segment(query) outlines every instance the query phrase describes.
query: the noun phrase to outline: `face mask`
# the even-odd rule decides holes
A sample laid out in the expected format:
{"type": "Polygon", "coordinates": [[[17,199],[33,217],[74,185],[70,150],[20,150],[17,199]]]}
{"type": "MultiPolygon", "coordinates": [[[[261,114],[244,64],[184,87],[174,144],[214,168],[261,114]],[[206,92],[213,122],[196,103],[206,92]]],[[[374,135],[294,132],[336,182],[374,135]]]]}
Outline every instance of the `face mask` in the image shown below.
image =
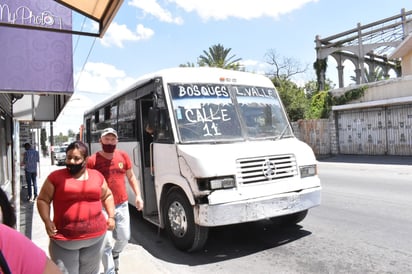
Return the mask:
{"type": "Polygon", "coordinates": [[[113,153],[116,148],[116,145],[108,144],[102,144],[102,148],[104,152],[109,153],[113,153]]]}
{"type": "Polygon", "coordinates": [[[70,174],[74,175],[78,173],[82,170],[85,165],[85,162],[83,162],[79,164],[66,164],[66,167],[70,173],[70,174]]]}

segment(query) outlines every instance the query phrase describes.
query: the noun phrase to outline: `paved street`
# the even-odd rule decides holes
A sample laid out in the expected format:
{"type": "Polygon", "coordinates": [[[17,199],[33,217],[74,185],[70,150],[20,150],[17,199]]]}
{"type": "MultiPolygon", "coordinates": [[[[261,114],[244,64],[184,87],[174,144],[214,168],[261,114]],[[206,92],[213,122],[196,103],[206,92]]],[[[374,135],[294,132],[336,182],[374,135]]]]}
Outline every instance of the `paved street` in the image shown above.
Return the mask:
{"type": "MultiPolygon", "coordinates": [[[[412,254],[409,249],[410,213],[406,209],[412,206],[405,193],[410,193],[410,177],[412,173],[412,157],[386,156],[341,156],[319,160],[319,170],[323,188],[321,206],[311,210],[307,218],[298,227],[287,229],[283,229],[267,221],[211,229],[209,240],[203,251],[195,253],[187,253],[176,250],[163,232],[143,220],[139,214],[132,212],[132,238],[121,258],[121,273],[159,273],[163,274],[176,273],[243,273],[384,273],[400,273],[411,267],[412,254]]],[[[21,228],[34,242],[47,251],[48,239],[34,203],[22,202],[21,228]]],[[[39,187],[50,171],[63,167],[50,166],[50,158],[42,158],[39,187]]]]}
{"type": "Polygon", "coordinates": [[[383,157],[343,155],[321,160],[318,168],[323,187],[321,206],[312,209],[304,221],[297,226],[284,228],[273,222],[265,221],[214,228],[210,230],[209,239],[204,249],[196,253],[187,253],[176,250],[163,231],[159,231],[155,226],[143,221],[139,214],[134,214],[132,221],[132,242],[142,246],[154,257],[159,259],[163,268],[171,273],[189,274],[193,273],[202,274],[212,273],[225,274],[258,274],[287,273],[291,274],[380,273],[410,273],[412,258],[409,233],[412,229],[412,216],[409,209],[412,205],[412,201],[408,195],[412,190],[410,179],[412,175],[412,157],[387,156],[383,157]]]}

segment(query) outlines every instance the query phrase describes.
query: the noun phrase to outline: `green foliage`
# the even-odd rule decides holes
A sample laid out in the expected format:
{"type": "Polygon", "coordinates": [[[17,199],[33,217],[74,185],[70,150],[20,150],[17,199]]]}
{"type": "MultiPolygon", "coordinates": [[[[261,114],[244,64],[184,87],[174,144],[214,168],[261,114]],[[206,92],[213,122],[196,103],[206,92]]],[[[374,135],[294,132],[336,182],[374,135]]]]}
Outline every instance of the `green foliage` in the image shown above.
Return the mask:
{"type": "Polygon", "coordinates": [[[309,106],[306,113],[305,114],[305,118],[308,119],[315,119],[328,118],[331,108],[331,97],[329,92],[327,91],[319,91],[311,97],[309,106]]]}
{"type": "MultiPolygon", "coordinates": [[[[318,92],[319,92],[319,86],[317,81],[313,80],[312,80],[305,83],[304,87],[307,97],[310,98],[318,92]]],[[[325,91],[330,90],[335,88],[335,85],[332,80],[328,79],[326,79],[325,83],[325,87],[324,89],[325,91]]]]}
{"type": "Polygon", "coordinates": [[[55,135],[54,138],[54,145],[59,145],[63,144],[63,143],[68,141],[68,136],[65,136],[61,133],[58,134],[60,135],[55,135]]]}
{"type": "Polygon", "coordinates": [[[346,104],[354,100],[361,98],[364,94],[366,87],[364,86],[354,89],[350,90],[346,92],[342,95],[338,97],[333,97],[329,91],[320,91],[315,93],[310,99],[310,103],[306,113],[305,114],[305,119],[317,119],[328,118],[333,105],[341,105],[346,104]]]}
{"type": "Polygon", "coordinates": [[[47,147],[46,143],[47,139],[47,134],[46,129],[42,128],[41,130],[40,137],[41,149],[43,152],[47,151],[47,147]]]}
{"type": "MultiPolygon", "coordinates": [[[[241,70],[243,69],[240,65],[239,61],[243,59],[239,58],[235,58],[235,55],[229,55],[232,48],[226,48],[220,44],[209,47],[208,51],[204,50],[202,55],[198,57],[197,65],[201,67],[201,66],[216,67],[227,69],[236,70],[241,70]]],[[[197,67],[193,62],[188,62],[185,64],[180,64],[179,67],[197,67]]]]}
{"type": "MultiPolygon", "coordinates": [[[[386,75],[381,67],[378,67],[373,70],[368,70],[368,68],[364,68],[364,75],[363,82],[366,83],[374,82],[386,79],[390,78],[389,77],[389,75],[386,75]]],[[[356,83],[356,77],[354,76],[350,76],[351,80],[356,83]]]]}
{"type": "Polygon", "coordinates": [[[343,105],[351,101],[361,98],[364,94],[364,93],[367,88],[366,86],[361,86],[361,87],[354,89],[348,91],[344,94],[338,97],[332,97],[332,104],[335,105],[343,105]]]}
{"type": "Polygon", "coordinates": [[[290,120],[292,121],[296,121],[300,119],[304,119],[306,110],[308,105],[308,99],[307,99],[303,89],[298,87],[295,83],[287,79],[278,78],[274,78],[272,81],[277,89],[290,120]]]}
{"type": "Polygon", "coordinates": [[[71,129],[69,129],[68,132],[68,137],[75,137],[76,135],[76,133],[71,129]]]}
{"type": "Polygon", "coordinates": [[[196,67],[196,65],[194,63],[188,62],[185,64],[180,64],[179,67],[196,67]]]}
{"type": "Polygon", "coordinates": [[[235,55],[228,56],[232,48],[226,48],[220,44],[210,46],[208,51],[204,50],[202,55],[199,56],[198,62],[199,66],[203,66],[216,67],[235,70],[239,70],[240,66],[239,62],[241,58],[234,59],[235,55]]]}
{"type": "Polygon", "coordinates": [[[322,79],[324,76],[323,74],[326,72],[327,68],[327,58],[323,58],[325,59],[318,59],[314,62],[313,67],[315,70],[317,78],[318,85],[318,91],[322,90],[326,90],[326,87],[323,87],[322,80],[322,79]]]}
{"type": "Polygon", "coordinates": [[[314,62],[313,67],[314,68],[318,79],[320,78],[321,73],[327,70],[327,58],[323,58],[325,59],[318,59],[314,62]]]}

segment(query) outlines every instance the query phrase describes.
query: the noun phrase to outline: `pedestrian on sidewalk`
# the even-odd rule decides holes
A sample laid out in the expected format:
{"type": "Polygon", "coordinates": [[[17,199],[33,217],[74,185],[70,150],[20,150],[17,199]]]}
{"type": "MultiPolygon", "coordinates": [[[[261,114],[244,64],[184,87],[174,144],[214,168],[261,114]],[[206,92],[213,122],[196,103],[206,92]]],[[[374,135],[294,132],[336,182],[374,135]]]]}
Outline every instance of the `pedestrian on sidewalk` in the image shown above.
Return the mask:
{"type": "Polygon", "coordinates": [[[128,243],[131,234],[130,227],[130,219],[128,203],[128,196],[126,190],[125,174],[130,185],[136,196],[135,205],[138,211],[142,210],[144,205],[140,190],[139,183],[133,171],[131,161],[127,153],[124,151],[116,149],[118,138],[117,132],[112,128],[107,128],[102,131],[100,141],[102,150],[90,156],[87,163],[87,167],[95,169],[99,171],[104,175],[109,187],[112,191],[114,197],[115,207],[115,219],[116,225],[114,231],[107,231],[109,239],[114,238],[114,244],[109,240],[106,245],[102,259],[105,274],[109,274],[118,273],[119,269],[119,256],[128,243]]]}
{"type": "Polygon", "coordinates": [[[105,241],[106,231],[114,229],[114,203],[112,194],[102,174],[95,170],[86,168],[86,163],[88,156],[88,147],[80,141],[75,141],[66,148],[66,167],[51,172],[43,184],[37,202],[39,214],[45,225],[46,231],[50,238],[49,247],[50,256],[64,273],[98,273],[105,241]],[[109,218],[104,217],[103,206],[108,214],[109,218]],[[51,218],[51,203],[53,207],[53,218],[51,218]]]}
{"type": "Polygon", "coordinates": [[[24,146],[25,149],[22,166],[24,164],[26,183],[27,181],[27,188],[28,192],[27,201],[35,200],[37,197],[38,192],[37,191],[37,172],[39,160],[39,152],[32,148],[32,147],[30,143],[25,143],[24,146]],[[34,194],[34,196],[31,195],[34,194]]]}
{"type": "Polygon", "coordinates": [[[61,272],[55,264],[47,256],[45,252],[24,235],[15,230],[16,218],[15,211],[6,194],[0,187],[0,273],[9,274],[9,273],[30,274],[61,274],[61,272]]]}

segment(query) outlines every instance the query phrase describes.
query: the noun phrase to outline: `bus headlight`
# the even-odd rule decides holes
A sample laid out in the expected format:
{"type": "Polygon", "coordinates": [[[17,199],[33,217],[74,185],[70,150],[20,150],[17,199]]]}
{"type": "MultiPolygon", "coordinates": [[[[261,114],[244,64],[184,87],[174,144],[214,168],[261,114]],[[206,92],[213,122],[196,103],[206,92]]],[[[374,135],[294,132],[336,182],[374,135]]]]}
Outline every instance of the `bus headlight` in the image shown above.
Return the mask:
{"type": "Polygon", "coordinates": [[[305,166],[300,166],[300,172],[301,178],[309,177],[311,176],[315,176],[317,173],[317,169],[316,165],[309,165],[305,166]]]}
{"type": "Polygon", "coordinates": [[[210,190],[223,189],[234,188],[235,186],[235,179],[232,177],[224,177],[220,178],[212,178],[214,179],[209,178],[205,178],[198,180],[198,185],[200,190],[210,190]]]}

